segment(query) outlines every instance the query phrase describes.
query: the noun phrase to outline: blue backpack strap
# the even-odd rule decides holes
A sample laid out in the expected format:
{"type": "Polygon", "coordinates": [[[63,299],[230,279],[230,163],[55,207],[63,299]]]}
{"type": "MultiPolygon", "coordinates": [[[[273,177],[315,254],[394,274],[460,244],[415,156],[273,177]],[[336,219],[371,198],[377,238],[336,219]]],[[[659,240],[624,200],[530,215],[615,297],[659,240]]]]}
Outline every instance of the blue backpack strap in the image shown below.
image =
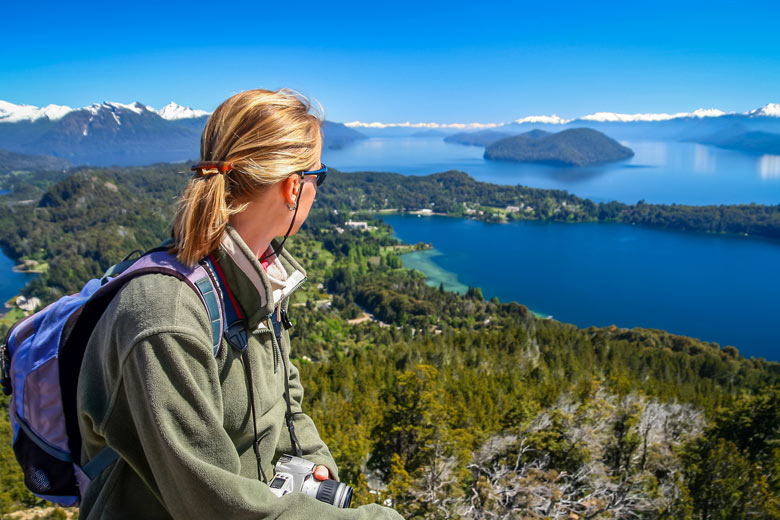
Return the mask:
{"type": "Polygon", "coordinates": [[[213,255],[209,255],[204,260],[210,271],[214,276],[220,291],[225,320],[224,331],[225,337],[231,345],[242,353],[248,346],[248,333],[241,313],[234,300],[234,298],[226,281],[223,273],[216,259],[213,255]]]}
{"type": "Polygon", "coordinates": [[[222,337],[222,318],[220,308],[219,297],[210,276],[206,276],[194,281],[195,285],[198,289],[207,309],[211,323],[213,345],[213,353],[216,358],[218,353],[222,337]]]}

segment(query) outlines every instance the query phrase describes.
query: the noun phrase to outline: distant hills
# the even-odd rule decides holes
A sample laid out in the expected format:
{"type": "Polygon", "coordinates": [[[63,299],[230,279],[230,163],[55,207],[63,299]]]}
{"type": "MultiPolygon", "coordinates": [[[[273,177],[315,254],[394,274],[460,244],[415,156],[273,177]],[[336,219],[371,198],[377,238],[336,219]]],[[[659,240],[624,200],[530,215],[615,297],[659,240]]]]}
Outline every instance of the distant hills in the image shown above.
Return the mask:
{"type": "MultiPolygon", "coordinates": [[[[208,113],[171,103],[159,111],[139,102],[128,104],[105,102],[77,109],[55,105],[40,108],[28,105],[16,105],[0,100],[0,147],[15,153],[49,155],[79,165],[140,165],[161,162],[178,162],[196,159],[199,155],[199,141],[208,113]]],[[[359,132],[338,123],[326,122],[324,132],[325,148],[340,148],[365,136],[359,132]]]]}
{"type": "Polygon", "coordinates": [[[474,146],[486,146],[501,139],[512,136],[512,133],[493,130],[480,130],[482,131],[470,132],[460,132],[443,138],[445,142],[455,143],[474,146]]]}
{"type": "Polygon", "coordinates": [[[633,151],[600,132],[589,128],[573,128],[552,134],[541,131],[534,131],[519,135],[504,138],[487,145],[484,155],[485,159],[540,163],[571,166],[582,166],[624,160],[634,155],[633,151]]]}
{"type": "MultiPolygon", "coordinates": [[[[487,146],[499,140],[513,136],[513,133],[490,130],[482,130],[474,132],[462,132],[445,137],[443,141],[454,143],[477,146],[487,146]]],[[[527,137],[534,138],[543,137],[551,133],[537,129],[519,134],[527,137]]]]}
{"type": "Polygon", "coordinates": [[[722,148],[735,150],[747,153],[758,154],[771,154],[780,155],[780,134],[758,131],[751,132],[738,132],[715,135],[709,138],[700,140],[703,144],[710,144],[722,148]]]}
{"type": "MultiPolygon", "coordinates": [[[[712,135],[737,126],[741,127],[743,132],[757,132],[780,133],[780,103],[770,103],[756,109],[740,113],[723,111],[715,109],[699,109],[692,112],[627,114],[610,112],[599,112],[570,119],[562,118],[556,115],[536,115],[519,118],[512,121],[493,123],[390,123],[363,123],[359,121],[349,122],[348,126],[371,136],[410,136],[427,129],[445,132],[450,135],[470,133],[477,134],[490,131],[516,135],[534,128],[552,132],[556,132],[570,128],[594,128],[616,139],[643,140],[683,141],[705,143],[712,135]]],[[[464,142],[462,144],[479,144],[475,142],[464,142]]]]}
{"type": "Polygon", "coordinates": [[[18,171],[31,171],[40,170],[53,171],[66,169],[72,165],[66,160],[51,156],[27,154],[21,154],[0,149],[0,174],[18,171]]]}
{"type": "Polygon", "coordinates": [[[328,121],[325,121],[322,127],[324,147],[330,149],[340,149],[356,141],[369,138],[367,136],[342,124],[328,121]]]}

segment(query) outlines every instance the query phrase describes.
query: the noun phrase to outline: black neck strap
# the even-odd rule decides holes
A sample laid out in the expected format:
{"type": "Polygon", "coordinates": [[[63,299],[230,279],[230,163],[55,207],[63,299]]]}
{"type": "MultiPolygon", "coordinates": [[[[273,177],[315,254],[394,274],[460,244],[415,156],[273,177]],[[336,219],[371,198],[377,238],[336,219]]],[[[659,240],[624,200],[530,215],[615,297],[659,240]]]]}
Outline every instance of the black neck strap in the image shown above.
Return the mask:
{"type": "Polygon", "coordinates": [[[302,449],[295,432],[294,423],[294,414],[292,410],[289,381],[289,374],[287,362],[283,350],[281,337],[282,325],[277,318],[277,314],[273,313],[271,317],[272,324],[276,338],[285,373],[284,378],[285,390],[286,412],[285,417],[287,426],[289,433],[291,444],[296,456],[302,457],[302,449]]]}
{"type": "Polygon", "coordinates": [[[301,189],[298,198],[296,199],[294,213],[288,229],[278,247],[275,248],[272,243],[270,246],[272,253],[270,254],[263,254],[260,258],[261,261],[269,258],[273,256],[278,256],[282,249],[284,244],[293,228],[295,223],[299,207],[302,194],[303,187],[305,184],[305,182],[301,182],[301,189]]]}

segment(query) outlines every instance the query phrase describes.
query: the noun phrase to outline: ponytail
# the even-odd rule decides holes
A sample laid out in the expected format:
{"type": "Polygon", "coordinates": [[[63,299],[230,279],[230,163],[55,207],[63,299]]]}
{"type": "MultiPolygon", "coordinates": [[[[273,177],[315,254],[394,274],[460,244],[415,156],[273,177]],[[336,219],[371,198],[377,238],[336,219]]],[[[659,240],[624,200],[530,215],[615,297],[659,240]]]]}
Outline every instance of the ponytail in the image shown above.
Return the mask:
{"type": "Polygon", "coordinates": [[[196,176],[190,180],[184,191],[179,203],[173,226],[173,236],[175,245],[171,250],[184,265],[193,265],[209,253],[218,247],[228,221],[229,213],[226,198],[226,177],[221,174],[205,176],[196,176]]]}

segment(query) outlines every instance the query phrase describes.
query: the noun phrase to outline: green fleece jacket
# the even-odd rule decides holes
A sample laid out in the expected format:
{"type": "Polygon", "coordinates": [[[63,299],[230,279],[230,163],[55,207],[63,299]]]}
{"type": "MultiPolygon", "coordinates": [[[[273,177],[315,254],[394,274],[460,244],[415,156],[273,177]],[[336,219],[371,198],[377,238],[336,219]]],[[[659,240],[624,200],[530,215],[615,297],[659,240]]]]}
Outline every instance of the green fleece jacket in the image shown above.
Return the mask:
{"type": "MultiPolygon", "coordinates": [[[[216,357],[213,352],[210,323],[206,309],[193,288],[171,276],[150,273],[130,281],[113,300],[91,336],[85,354],[78,387],[79,424],[83,440],[83,461],[95,456],[107,443],[122,457],[96,477],[86,491],[81,507],[81,519],[233,518],[238,519],[276,518],[281,519],[337,518],[344,519],[401,519],[396,511],[376,505],[343,510],[296,492],[277,498],[258,477],[249,389],[242,355],[224,340],[216,357]]],[[[333,477],[338,478],[337,467],[311,419],[301,411],[303,392],[297,368],[289,361],[289,335],[284,331],[281,348],[275,340],[269,317],[279,304],[286,309],[291,293],[306,279],[302,267],[285,251],[265,271],[235,230],[229,227],[215,255],[251,332],[248,351],[255,390],[259,451],[263,470],[270,479],[278,456],[293,452],[285,422],[284,376],[288,376],[297,436],[305,458],[328,467],[333,477]],[[287,362],[288,374],[284,373],[283,355],[287,362]]]]}

